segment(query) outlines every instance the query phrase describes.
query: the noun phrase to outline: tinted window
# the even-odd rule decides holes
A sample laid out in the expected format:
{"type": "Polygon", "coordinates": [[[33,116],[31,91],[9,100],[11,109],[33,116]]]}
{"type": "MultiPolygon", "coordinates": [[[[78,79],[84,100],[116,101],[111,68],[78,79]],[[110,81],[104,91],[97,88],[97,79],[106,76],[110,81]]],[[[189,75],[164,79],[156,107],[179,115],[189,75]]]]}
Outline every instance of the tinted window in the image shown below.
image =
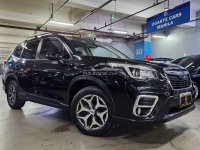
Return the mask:
{"type": "Polygon", "coordinates": [[[67,51],[66,51],[64,46],[58,39],[54,38],[46,38],[48,39],[44,39],[43,42],[42,47],[40,53],[40,59],[47,59],[47,57],[46,57],[48,53],[52,53],[56,55],[57,54],[64,57],[66,60],[68,57],[67,51]]]}
{"type": "Polygon", "coordinates": [[[92,40],[76,39],[68,39],[68,41],[70,41],[68,45],[69,45],[74,52],[74,54],[81,56],[88,56],[103,57],[114,58],[125,59],[129,59],[129,58],[119,51],[112,47],[108,45],[98,42],[92,40]]]}
{"type": "Polygon", "coordinates": [[[178,59],[172,62],[172,63],[180,65],[187,68],[193,65],[193,66],[196,65],[196,57],[194,56],[195,57],[190,56],[192,57],[186,57],[178,59]]]}
{"type": "Polygon", "coordinates": [[[21,54],[21,53],[23,49],[22,45],[21,44],[17,46],[13,53],[14,56],[20,58],[21,54]]]}
{"type": "Polygon", "coordinates": [[[22,55],[22,58],[29,59],[35,59],[37,50],[39,44],[39,40],[34,41],[28,42],[24,48],[22,55]]]}

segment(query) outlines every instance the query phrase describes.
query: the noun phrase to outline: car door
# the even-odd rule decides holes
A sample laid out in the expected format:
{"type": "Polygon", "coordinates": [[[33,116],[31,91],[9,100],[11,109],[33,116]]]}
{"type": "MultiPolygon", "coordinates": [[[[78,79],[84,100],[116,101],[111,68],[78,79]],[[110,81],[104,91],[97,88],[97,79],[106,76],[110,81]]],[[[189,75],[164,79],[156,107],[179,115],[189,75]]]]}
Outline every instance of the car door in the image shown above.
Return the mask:
{"type": "Polygon", "coordinates": [[[36,59],[36,55],[40,41],[41,40],[33,40],[28,42],[27,42],[23,44],[24,46],[22,47],[24,47],[21,55],[21,59],[17,62],[16,67],[17,65],[17,74],[20,86],[25,92],[30,93],[34,93],[35,91],[35,87],[36,87],[35,83],[36,73],[34,70],[34,66],[36,59]]]}
{"type": "MultiPolygon", "coordinates": [[[[62,62],[57,59],[56,60],[48,58],[49,55],[53,55],[55,57],[60,57],[61,60],[65,60],[66,61],[71,59],[71,56],[65,45],[64,45],[60,39],[51,37],[52,38],[46,38],[42,40],[42,45],[39,53],[38,60],[36,64],[37,69],[37,72],[39,72],[37,80],[37,89],[40,95],[41,96],[47,98],[52,101],[52,100],[57,101],[64,103],[64,100],[66,96],[66,89],[68,85],[69,81],[67,75],[66,75],[69,69],[70,70],[71,69],[70,65],[63,64],[62,62]]],[[[70,61],[67,62],[70,63],[70,61]]]]}

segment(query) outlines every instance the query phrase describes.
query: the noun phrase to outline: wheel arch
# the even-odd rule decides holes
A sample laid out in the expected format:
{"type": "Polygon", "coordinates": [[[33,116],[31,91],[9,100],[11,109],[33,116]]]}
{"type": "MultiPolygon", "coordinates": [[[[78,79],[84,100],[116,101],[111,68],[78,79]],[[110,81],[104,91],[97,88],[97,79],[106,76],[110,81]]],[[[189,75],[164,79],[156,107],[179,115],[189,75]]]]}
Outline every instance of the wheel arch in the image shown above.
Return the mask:
{"type": "Polygon", "coordinates": [[[107,97],[108,95],[109,100],[111,100],[112,105],[113,103],[114,110],[115,112],[115,103],[114,103],[112,95],[106,84],[101,80],[92,76],[88,76],[82,75],[84,76],[80,76],[73,79],[70,83],[68,87],[67,94],[67,99],[66,104],[70,106],[73,98],[78,91],[85,87],[92,86],[94,86],[98,88],[103,91],[106,95],[107,97]]]}
{"type": "Polygon", "coordinates": [[[8,83],[12,80],[16,81],[19,86],[18,81],[17,77],[13,74],[11,73],[7,75],[5,79],[5,91],[7,94],[7,87],[8,83]]]}

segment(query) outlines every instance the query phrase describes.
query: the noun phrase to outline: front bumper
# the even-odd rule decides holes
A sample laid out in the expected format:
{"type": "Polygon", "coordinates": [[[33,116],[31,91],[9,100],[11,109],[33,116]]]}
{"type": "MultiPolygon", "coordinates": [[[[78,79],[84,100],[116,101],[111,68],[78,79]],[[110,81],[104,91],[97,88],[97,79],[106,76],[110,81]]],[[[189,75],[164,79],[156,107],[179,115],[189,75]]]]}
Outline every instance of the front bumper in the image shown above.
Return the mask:
{"type": "MultiPolygon", "coordinates": [[[[120,115],[117,114],[113,116],[113,118],[116,122],[127,123],[135,125],[150,125],[167,122],[173,120],[182,116],[194,110],[195,108],[194,102],[195,92],[192,86],[188,88],[180,90],[173,90],[169,88],[164,89],[156,88],[142,88],[136,88],[135,90],[131,89],[129,93],[134,93],[134,95],[131,103],[125,107],[128,109],[124,109],[122,110],[127,113],[120,115]],[[158,100],[156,105],[151,113],[152,115],[146,117],[136,116],[134,113],[134,109],[132,108],[136,105],[137,97],[139,97],[142,95],[149,96],[151,99],[154,95],[154,97],[158,97],[158,100]],[[180,105],[180,93],[191,92],[192,96],[192,103],[189,105],[181,108],[180,105]]],[[[125,100],[125,98],[123,102],[127,101],[125,100]]],[[[123,105],[121,102],[121,106],[123,105]]],[[[131,94],[126,94],[129,95],[131,94]]],[[[128,96],[131,97],[133,96],[128,96]]],[[[130,98],[129,99],[131,102],[130,98]]]]}
{"type": "Polygon", "coordinates": [[[188,107],[178,111],[179,112],[175,112],[163,115],[162,117],[156,118],[152,120],[137,120],[125,118],[120,117],[116,116],[113,116],[113,120],[117,121],[115,122],[126,123],[134,125],[137,125],[135,126],[140,125],[140,126],[147,125],[152,125],[156,124],[163,123],[173,120],[187,114],[188,113],[194,110],[195,109],[195,105],[193,104],[189,106],[188,107]]]}

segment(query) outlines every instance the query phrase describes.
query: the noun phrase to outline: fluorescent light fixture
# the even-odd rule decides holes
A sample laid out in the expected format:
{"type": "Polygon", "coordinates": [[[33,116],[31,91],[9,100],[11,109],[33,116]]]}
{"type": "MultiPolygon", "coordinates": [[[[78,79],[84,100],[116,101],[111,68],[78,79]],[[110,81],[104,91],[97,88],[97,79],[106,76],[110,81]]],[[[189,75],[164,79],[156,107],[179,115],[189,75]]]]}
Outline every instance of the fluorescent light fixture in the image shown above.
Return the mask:
{"type": "Polygon", "coordinates": [[[69,26],[74,26],[74,24],[67,23],[61,22],[50,20],[50,24],[51,23],[62,25],[69,26]]]}
{"type": "Polygon", "coordinates": [[[155,38],[166,39],[167,39],[167,36],[161,35],[154,35],[151,37],[155,38]]]}
{"type": "Polygon", "coordinates": [[[127,32],[125,31],[112,30],[113,33],[120,34],[125,34],[126,36],[127,32]]]}

